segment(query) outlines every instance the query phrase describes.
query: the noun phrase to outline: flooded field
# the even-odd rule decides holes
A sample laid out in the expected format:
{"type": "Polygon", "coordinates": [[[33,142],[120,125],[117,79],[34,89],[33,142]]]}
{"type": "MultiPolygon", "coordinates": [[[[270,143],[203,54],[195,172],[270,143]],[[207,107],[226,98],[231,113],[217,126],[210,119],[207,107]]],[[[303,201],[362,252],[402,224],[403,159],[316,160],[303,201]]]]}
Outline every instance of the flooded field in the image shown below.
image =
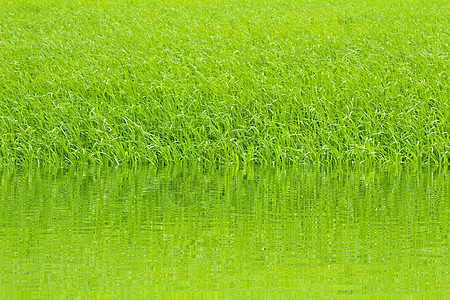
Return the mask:
{"type": "Polygon", "coordinates": [[[192,299],[243,299],[256,298],[279,299],[314,299],[326,297],[361,296],[435,296],[444,298],[449,295],[449,225],[450,173],[446,170],[375,169],[371,170],[355,169],[328,171],[306,168],[233,170],[225,168],[209,171],[142,168],[134,169],[111,169],[1,170],[0,176],[0,299],[192,299]]]}

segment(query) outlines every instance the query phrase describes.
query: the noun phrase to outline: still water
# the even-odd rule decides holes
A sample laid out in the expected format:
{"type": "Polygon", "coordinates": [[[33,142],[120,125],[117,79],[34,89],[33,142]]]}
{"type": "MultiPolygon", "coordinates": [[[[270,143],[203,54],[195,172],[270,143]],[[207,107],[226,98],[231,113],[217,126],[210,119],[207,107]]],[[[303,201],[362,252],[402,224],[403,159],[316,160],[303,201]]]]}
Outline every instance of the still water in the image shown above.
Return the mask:
{"type": "Polygon", "coordinates": [[[308,168],[273,169],[269,168],[200,170],[151,169],[119,169],[0,170],[0,299],[295,299],[350,298],[357,296],[414,296],[444,299],[450,295],[449,207],[450,201],[450,174],[449,170],[357,169],[327,171],[308,168]]]}

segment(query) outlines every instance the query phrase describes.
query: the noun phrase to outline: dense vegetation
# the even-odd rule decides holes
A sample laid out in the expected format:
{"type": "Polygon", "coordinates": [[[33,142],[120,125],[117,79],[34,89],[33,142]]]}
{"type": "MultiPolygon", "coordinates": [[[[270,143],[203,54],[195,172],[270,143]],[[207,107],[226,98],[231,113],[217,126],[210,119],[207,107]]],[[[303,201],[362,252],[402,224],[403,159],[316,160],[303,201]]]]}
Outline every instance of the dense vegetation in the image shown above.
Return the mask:
{"type": "Polygon", "coordinates": [[[315,163],[334,164],[367,162],[448,165],[450,153],[450,2],[430,0],[305,0],[153,0],[97,0],[12,1],[0,0],[0,164],[78,164],[82,163],[109,164],[175,164],[195,162],[210,163],[249,163],[268,164],[315,163]]]}

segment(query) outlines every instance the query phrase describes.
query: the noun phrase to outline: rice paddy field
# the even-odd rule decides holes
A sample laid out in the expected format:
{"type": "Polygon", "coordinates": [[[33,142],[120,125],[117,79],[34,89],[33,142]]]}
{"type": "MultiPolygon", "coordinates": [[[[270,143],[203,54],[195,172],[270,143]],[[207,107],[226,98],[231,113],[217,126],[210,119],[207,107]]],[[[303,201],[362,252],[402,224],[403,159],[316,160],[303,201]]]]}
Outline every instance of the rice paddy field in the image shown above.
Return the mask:
{"type": "Polygon", "coordinates": [[[361,299],[450,299],[449,255],[450,157],[450,0],[5,0],[0,0],[0,299],[361,299]]]}
{"type": "Polygon", "coordinates": [[[333,1],[255,0],[128,0],[49,0],[0,0],[0,165],[78,165],[82,164],[169,165],[197,163],[212,165],[228,163],[274,165],[304,163],[335,165],[342,164],[371,164],[448,165],[450,154],[450,2],[434,0],[337,0],[333,1]]]}

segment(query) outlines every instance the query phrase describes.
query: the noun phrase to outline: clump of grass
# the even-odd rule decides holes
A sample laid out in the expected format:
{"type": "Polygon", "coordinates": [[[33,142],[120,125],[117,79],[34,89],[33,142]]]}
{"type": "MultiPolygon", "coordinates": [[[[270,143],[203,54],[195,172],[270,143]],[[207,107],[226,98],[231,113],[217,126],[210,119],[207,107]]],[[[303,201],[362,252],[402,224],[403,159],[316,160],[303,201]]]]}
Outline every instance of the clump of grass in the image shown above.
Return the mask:
{"type": "Polygon", "coordinates": [[[176,164],[196,162],[218,164],[227,162],[243,164],[344,163],[369,163],[448,164],[450,155],[450,45],[450,4],[442,1],[333,1],[251,1],[216,0],[178,1],[80,1],[42,0],[0,1],[0,164],[176,164]]]}

